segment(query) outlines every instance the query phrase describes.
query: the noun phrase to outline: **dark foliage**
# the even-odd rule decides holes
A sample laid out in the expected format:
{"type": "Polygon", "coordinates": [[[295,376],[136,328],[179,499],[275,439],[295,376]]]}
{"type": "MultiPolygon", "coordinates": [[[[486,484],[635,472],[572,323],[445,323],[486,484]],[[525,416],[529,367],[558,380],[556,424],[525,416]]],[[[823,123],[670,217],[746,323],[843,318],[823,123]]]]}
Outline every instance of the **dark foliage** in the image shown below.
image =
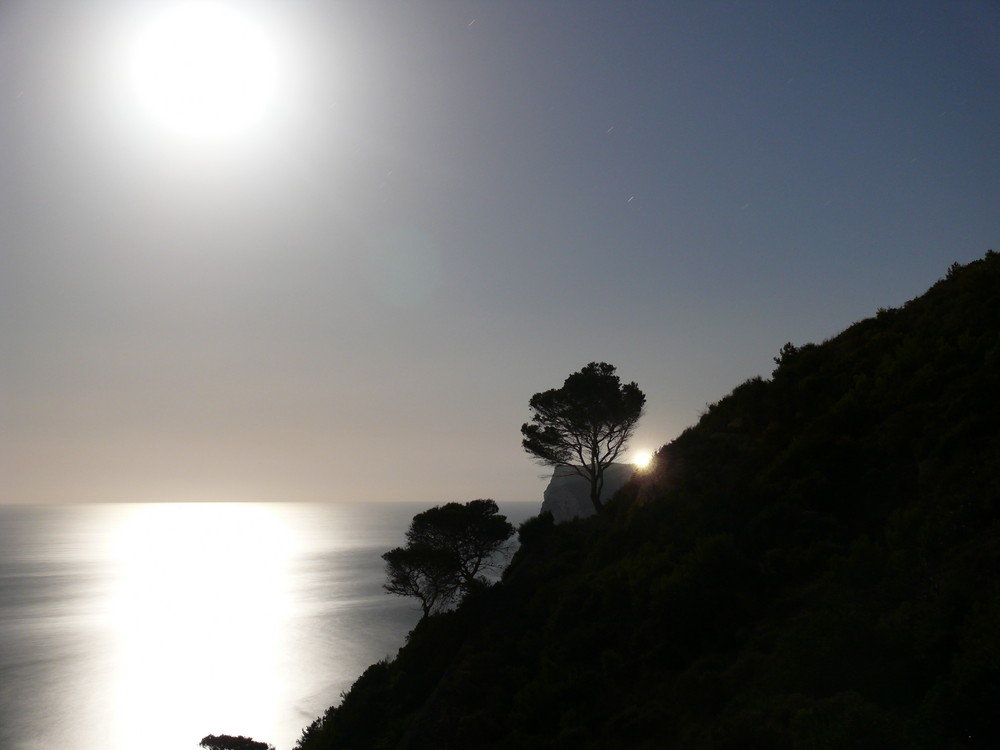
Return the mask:
{"type": "Polygon", "coordinates": [[[300,750],[364,748],[671,748],[809,750],[828,748],[986,749],[1000,746],[1000,429],[1000,256],[990,253],[982,261],[949,269],[948,278],[900,309],[884,310],[821,345],[784,346],[771,379],[752,378],[709,409],[699,422],[657,453],[652,469],[626,486],[598,517],[557,527],[543,517],[521,525],[521,546],[499,586],[475,593],[459,609],[422,620],[395,660],[370,668],[342,701],[303,733],[300,750]]]}
{"type": "Polygon", "coordinates": [[[224,735],[208,735],[200,741],[199,746],[211,750],[275,750],[274,746],[268,743],[255,741],[249,737],[224,735]]]}

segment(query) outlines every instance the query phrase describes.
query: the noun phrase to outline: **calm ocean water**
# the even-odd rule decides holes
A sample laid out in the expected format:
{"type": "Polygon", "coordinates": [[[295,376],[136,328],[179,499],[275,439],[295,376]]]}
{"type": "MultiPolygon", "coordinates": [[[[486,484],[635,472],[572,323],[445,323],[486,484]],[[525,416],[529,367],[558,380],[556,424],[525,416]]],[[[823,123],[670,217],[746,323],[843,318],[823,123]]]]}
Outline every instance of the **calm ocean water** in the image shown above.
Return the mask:
{"type": "MultiPolygon", "coordinates": [[[[420,615],[413,602],[384,594],[382,552],[403,543],[409,520],[423,507],[400,504],[178,504],[174,505],[0,506],[0,749],[39,750],[60,747],[76,750],[195,750],[204,734],[242,734],[275,744],[278,750],[290,749],[304,727],[338,698],[368,664],[395,653],[420,615]]],[[[516,524],[538,511],[539,503],[512,503],[500,508],[516,524]]]]}

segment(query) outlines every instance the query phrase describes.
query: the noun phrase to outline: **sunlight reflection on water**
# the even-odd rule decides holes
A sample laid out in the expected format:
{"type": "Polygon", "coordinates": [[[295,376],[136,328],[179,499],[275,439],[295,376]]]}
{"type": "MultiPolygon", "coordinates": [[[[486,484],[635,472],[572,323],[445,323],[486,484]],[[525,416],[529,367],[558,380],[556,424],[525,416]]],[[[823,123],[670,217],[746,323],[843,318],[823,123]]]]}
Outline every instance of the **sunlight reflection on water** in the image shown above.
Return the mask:
{"type": "Polygon", "coordinates": [[[185,717],[169,729],[177,735],[169,745],[161,735],[162,745],[176,747],[200,733],[197,728],[239,723],[251,735],[266,737],[275,734],[275,711],[286,691],[280,661],[290,615],[289,565],[295,550],[290,532],[269,506],[210,504],[206,505],[161,505],[138,507],[116,533],[114,547],[118,574],[110,613],[120,649],[116,683],[119,747],[148,747],[151,726],[164,731],[163,717],[185,717]]]}
{"type": "MultiPolygon", "coordinates": [[[[414,602],[384,594],[382,552],[403,542],[409,520],[422,509],[411,504],[189,504],[64,506],[58,507],[0,506],[0,750],[197,750],[197,740],[208,734],[245,734],[290,750],[302,729],[338,699],[370,663],[395,653],[420,614],[414,602]]],[[[517,503],[501,508],[515,524],[537,510],[537,504],[517,503]]]]}

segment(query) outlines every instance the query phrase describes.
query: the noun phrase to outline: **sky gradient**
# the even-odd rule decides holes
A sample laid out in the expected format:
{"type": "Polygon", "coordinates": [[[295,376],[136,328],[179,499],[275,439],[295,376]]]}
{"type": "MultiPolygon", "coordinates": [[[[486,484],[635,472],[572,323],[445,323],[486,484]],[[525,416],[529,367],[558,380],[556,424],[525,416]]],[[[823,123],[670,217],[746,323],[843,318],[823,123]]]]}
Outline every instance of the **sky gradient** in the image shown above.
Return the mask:
{"type": "Polygon", "coordinates": [[[955,262],[969,262],[1000,243],[1000,6],[992,2],[345,2],[248,0],[238,5],[273,41],[279,74],[265,123],[251,132],[209,141],[180,137],[148,119],[124,82],[125,50],[141,25],[144,5],[118,0],[11,1],[0,11],[0,502],[322,500],[446,502],[491,497],[501,502],[541,498],[545,473],[519,447],[528,399],[593,360],[608,361],[647,394],[647,410],[632,447],[655,450],[695,422],[703,409],[749,377],[769,374],[781,345],[823,341],[856,321],[921,294],[955,262]]]}

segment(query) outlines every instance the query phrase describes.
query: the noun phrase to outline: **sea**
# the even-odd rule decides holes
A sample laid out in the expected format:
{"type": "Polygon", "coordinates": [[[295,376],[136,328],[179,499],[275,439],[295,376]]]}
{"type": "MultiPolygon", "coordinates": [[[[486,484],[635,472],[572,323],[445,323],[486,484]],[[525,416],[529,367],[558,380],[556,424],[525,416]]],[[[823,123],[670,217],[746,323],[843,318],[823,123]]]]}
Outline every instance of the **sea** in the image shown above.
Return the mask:
{"type": "MultiPolygon", "coordinates": [[[[425,508],[406,503],[181,503],[44,506],[0,506],[0,750],[198,750],[199,739],[210,734],[244,735],[291,750],[304,728],[335,703],[369,664],[394,656],[419,618],[417,602],[384,593],[383,551],[402,544],[411,517],[425,508]]],[[[515,525],[538,512],[539,502],[501,504],[501,510],[515,525]]]]}

